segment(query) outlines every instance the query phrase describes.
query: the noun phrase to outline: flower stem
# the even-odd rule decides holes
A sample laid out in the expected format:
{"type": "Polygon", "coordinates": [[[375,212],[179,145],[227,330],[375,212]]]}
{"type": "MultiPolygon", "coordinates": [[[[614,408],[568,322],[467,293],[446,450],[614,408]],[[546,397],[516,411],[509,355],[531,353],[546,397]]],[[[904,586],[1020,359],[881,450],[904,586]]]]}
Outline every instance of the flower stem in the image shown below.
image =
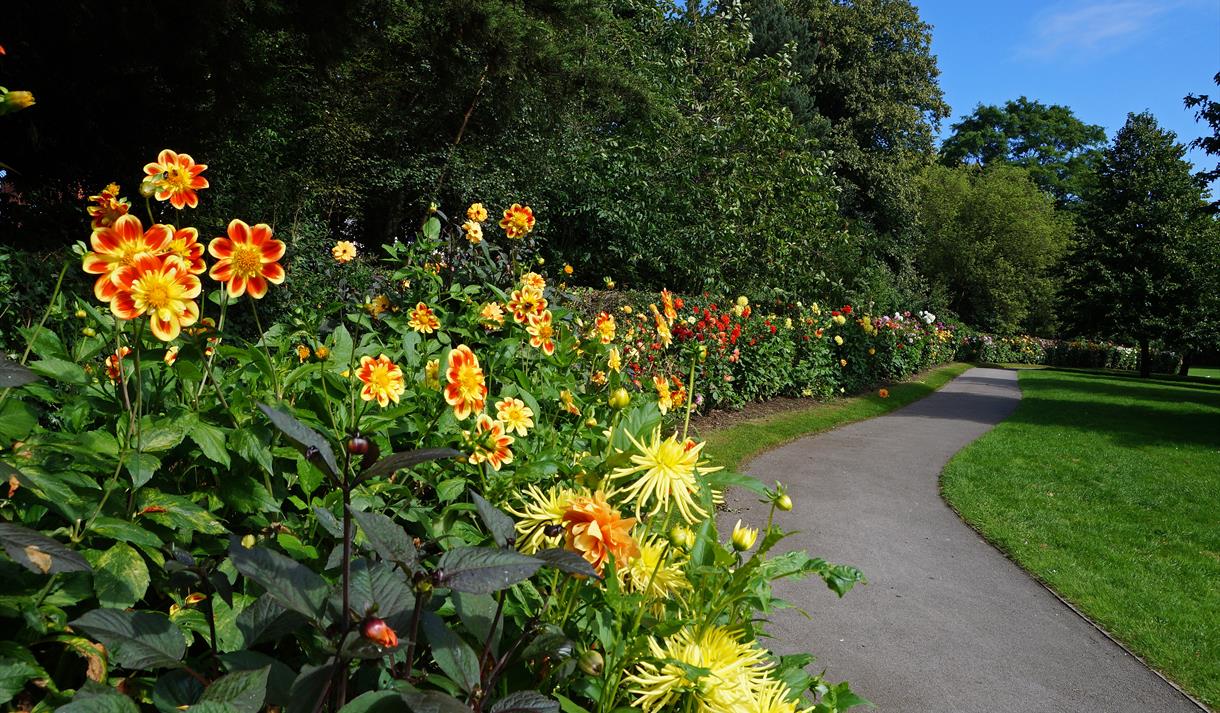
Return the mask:
{"type": "Polygon", "coordinates": [[[277,400],[282,399],[282,392],[280,387],[276,368],[272,360],[265,336],[254,300],[249,300],[256,327],[258,330],[260,343],[267,359],[277,400]]]}

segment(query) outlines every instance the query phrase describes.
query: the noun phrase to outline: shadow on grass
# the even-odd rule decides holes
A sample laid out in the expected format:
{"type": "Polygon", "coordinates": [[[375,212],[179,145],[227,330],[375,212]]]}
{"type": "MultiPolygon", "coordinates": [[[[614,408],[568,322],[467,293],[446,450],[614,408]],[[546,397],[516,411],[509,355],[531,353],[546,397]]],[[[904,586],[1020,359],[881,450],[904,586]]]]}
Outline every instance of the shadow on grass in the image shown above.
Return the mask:
{"type": "Polygon", "coordinates": [[[1162,380],[1143,380],[1138,377],[1122,377],[1085,371],[1072,371],[1061,375],[1048,370],[1039,372],[1039,377],[1022,379],[1023,404],[1007,421],[1046,427],[1095,432],[1103,435],[1119,445],[1130,447],[1173,444],[1200,446],[1210,449],[1220,449],[1220,390],[1162,380]]]}

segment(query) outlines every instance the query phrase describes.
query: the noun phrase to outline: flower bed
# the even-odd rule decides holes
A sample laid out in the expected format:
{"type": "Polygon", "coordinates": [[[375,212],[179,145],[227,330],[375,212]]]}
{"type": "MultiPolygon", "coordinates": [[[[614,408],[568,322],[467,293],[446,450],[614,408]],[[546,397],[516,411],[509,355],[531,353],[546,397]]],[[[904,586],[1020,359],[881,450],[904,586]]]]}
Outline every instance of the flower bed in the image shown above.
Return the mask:
{"type": "MultiPolygon", "coordinates": [[[[727,486],[745,487],[776,508],[794,507],[782,488],[707,466],[702,444],[687,435],[692,400],[724,404],[798,389],[828,393],[904,372],[942,354],[949,339],[931,325],[797,307],[790,316],[757,316],[745,302],[730,309],[667,295],[640,320],[579,319],[554,282],[531,270],[535,219],[527,205],[508,206],[496,230],[484,206],[473,204],[459,221],[434,210],[410,243],[389,246],[387,288],[359,304],[337,304],[262,328],[257,301],[291,277],[280,264],[288,248],[268,224],[233,220],[219,238],[180,226],[207,187],[206,166],[168,150],[144,169],[148,227],[114,185],[91,199],[92,233],[80,263],[96,280],[92,296],[56,294],[45,321],[23,333],[29,347],[20,359],[0,358],[0,471],[8,485],[0,505],[1,702],[25,710],[256,710],[603,711],[838,711],[861,702],[848,688],[806,671],[810,655],[774,656],[760,642],[765,614],[781,604],[770,588],[775,579],[816,575],[841,596],[863,577],[858,571],[798,552],[774,553],[785,534],[769,523],[740,523],[725,541],[717,533],[714,503],[727,486]],[[227,327],[235,310],[248,311],[258,333],[249,342],[227,327]]],[[[356,259],[360,246],[339,242],[332,255],[343,266],[356,259]]]]}

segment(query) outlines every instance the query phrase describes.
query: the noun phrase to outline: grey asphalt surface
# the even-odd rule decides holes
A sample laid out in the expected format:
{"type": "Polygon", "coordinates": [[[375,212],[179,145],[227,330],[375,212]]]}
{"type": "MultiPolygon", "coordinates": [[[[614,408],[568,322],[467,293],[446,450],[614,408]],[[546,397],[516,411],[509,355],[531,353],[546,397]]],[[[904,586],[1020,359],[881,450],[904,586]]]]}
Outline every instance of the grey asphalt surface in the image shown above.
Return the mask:
{"type": "MultiPolygon", "coordinates": [[[[797,507],[775,517],[781,528],[801,531],[780,544],[779,550],[803,549],[828,561],[858,566],[869,580],[839,600],[818,578],[777,582],[775,593],[809,615],[786,609],[772,616],[770,646],[780,653],[813,652],[831,682],[846,680],[881,713],[1120,713],[1198,713],[1201,709],[1077,615],[965,525],[938,495],[938,475],[951,456],[1012,413],[1021,398],[1015,372],[975,367],[934,394],[890,414],[802,439],[757,457],[746,470],[766,483],[785,482],[797,507]]],[[[747,492],[732,492],[721,524],[730,529],[738,516],[755,525],[764,524],[768,508],[747,492]]]]}

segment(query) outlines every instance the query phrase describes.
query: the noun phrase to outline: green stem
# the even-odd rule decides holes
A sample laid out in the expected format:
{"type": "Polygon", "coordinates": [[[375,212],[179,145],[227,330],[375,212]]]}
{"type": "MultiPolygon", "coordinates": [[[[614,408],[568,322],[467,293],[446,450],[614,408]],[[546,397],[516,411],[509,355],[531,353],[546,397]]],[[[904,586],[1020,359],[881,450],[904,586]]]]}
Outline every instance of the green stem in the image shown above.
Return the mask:
{"type": "MultiPolygon", "coordinates": [[[[59,274],[54,290],[42,317],[37,327],[31,336],[27,341],[26,347],[20,360],[21,365],[25,364],[32,349],[32,347],[44,326],[50,314],[56,303],[68,265],[66,260],[59,274]]],[[[9,387],[4,390],[0,397],[0,406],[2,406],[7,399],[13,387],[9,387]]]]}
{"type": "Polygon", "coordinates": [[[254,300],[252,298],[249,302],[259,336],[259,342],[267,359],[271,372],[272,379],[277,401],[282,399],[282,392],[280,388],[277,371],[274,363],[272,360],[265,336],[254,300]]]}
{"type": "MultiPolygon", "coordinates": [[[[222,288],[219,320],[216,327],[217,334],[216,341],[211,354],[207,356],[205,363],[205,374],[196,393],[195,400],[197,404],[212,374],[212,365],[218,350],[220,335],[223,331],[229,298],[227,288],[222,288]]],[[[204,341],[204,350],[206,351],[210,337],[203,331],[204,341]]],[[[223,403],[223,395],[221,398],[223,403]]]]}

